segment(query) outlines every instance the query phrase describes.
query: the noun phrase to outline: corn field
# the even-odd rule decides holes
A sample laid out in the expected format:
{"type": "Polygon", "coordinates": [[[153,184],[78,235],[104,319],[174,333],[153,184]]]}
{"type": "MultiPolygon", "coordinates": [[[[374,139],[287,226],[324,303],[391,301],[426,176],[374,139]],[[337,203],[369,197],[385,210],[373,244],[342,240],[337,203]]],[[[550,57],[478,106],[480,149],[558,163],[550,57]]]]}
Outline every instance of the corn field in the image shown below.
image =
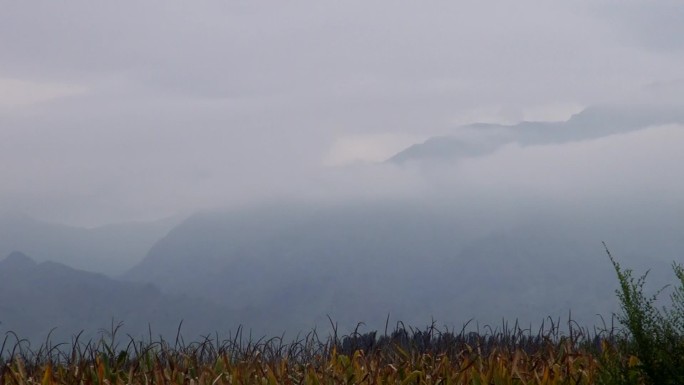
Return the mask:
{"type": "Polygon", "coordinates": [[[94,342],[80,343],[77,336],[70,346],[45,344],[36,351],[29,350],[18,337],[13,345],[5,337],[0,372],[0,385],[48,385],[67,384],[90,385],[162,384],[205,385],[252,384],[266,385],[285,384],[497,384],[644,384],[638,373],[639,359],[624,353],[625,337],[613,331],[589,333],[585,330],[572,330],[564,336],[555,325],[534,335],[528,330],[514,329],[485,333],[440,331],[433,325],[425,329],[406,328],[402,326],[377,338],[376,332],[362,334],[357,332],[338,338],[336,334],[321,341],[314,331],[298,340],[286,344],[280,338],[244,342],[239,331],[234,337],[221,341],[207,337],[204,341],[186,344],[179,336],[173,344],[166,341],[130,341],[122,347],[115,339],[116,327],[107,338],[94,342]]]}

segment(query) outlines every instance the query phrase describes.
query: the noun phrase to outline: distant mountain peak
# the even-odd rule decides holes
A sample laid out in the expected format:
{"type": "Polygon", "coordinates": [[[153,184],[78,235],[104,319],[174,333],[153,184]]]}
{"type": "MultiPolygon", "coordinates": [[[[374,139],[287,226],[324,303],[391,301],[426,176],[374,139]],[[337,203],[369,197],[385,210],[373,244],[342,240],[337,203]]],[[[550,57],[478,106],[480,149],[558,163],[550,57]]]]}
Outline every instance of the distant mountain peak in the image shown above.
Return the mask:
{"type": "Polygon", "coordinates": [[[7,269],[19,269],[30,268],[36,266],[37,264],[35,261],[23,253],[19,251],[13,251],[4,259],[0,263],[0,268],[7,269]]]}
{"type": "Polygon", "coordinates": [[[619,105],[604,104],[590,106],[575,114],[565,121],[556,122],[524,121],[511,125],[488,124],[474,123],[460,128],[475,129],[481,132],[499,129],[494,134],[477,140],[457,135],[438,136],[432,137],[421,143],[414,144],[392,156],[386,161],[399,164],[409,161],[440,160],[451,161],[490,154],[507,143],[515,142],[522,146],[560,144],[590,140],[617,134],[623,134],[654,126],[669,124],[684,124],[684,110],[681,105],[653,105],[649,104],[619,105]]]}

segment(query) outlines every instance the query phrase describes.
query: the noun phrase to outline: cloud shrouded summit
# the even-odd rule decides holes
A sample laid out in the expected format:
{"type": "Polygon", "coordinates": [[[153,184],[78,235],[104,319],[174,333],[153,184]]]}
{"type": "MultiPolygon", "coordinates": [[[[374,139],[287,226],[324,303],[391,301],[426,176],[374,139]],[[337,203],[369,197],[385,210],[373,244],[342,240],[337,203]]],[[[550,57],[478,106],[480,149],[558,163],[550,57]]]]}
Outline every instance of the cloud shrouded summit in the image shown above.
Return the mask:
{"type": "MultiPolygon", "coordinates": [[[[112,5],[76,1],[67,3],[5,4],[0,15],[0,178],[0,210],[17,209],[43,219],[89,225],[137,219],[153,219],[206,207],[242,204],[280,196],[300,196],[332,172],[324,167],[380,160],[429,137],[449,134],[467,122],[508,123],[541,120],[564,120],[584,107],[613,102],[654,101],[645,95],[684,77],[683,52],[676,36],[683,23],[677,23],[677,2],[577,2],[561,5],[527,0],[485,4],[473,1],[432,4],[377,2],[316,3],[303,1],[285,4],[152,2],[144,4],[129,1],[112,5]]],[[[658,103],[681,99],[680,88],[658,103]]]]}

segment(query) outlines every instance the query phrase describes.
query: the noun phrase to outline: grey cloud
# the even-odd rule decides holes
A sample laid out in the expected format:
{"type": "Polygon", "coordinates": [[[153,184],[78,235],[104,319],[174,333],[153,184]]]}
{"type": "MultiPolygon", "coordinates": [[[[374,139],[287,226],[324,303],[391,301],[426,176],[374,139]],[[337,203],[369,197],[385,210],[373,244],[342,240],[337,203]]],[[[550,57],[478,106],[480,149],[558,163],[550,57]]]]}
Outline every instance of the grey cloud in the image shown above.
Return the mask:
{"type": "MultiPolygon", "coordinates": [[[[526,111],[559,104],[587,105],[618,99],[645,84],[684,77],[680,59],[659,57],[617,44],[602,19],[591,17],[573,7],[536,1],[483,3],[474,1],[437,3],[430,6],[405,2],[368,2],[263,4],[239,2],[190,4],[179,2],[96,4],[81,2],[8,3],[0,14],[0,77],[36,82],[73,84],[84,91],[73,95],[0,110],[0,155],[3,184],[0,205],[33,208],[34,215],[102,222],[115,213],[127,218],[165,216],[171,211],[253,200],[280,194],[296,195],[339,172],[347,179],[347,171],[327,170],[321,166],[339,138],[369,134],[427,136],[453,132],[458,121],[479,119],[478,111],[492,111],[491,121],[525,116],[526,111]]],[[[400,182],[391,171],[385,185],[371,188],[375,191],[392,190],[394,183],[413,192],[414,181],[400,182]]],[[[375,171],[358,171],[370,180],[375,171]]],[[[677,91],[664,99],[676,99],[677,91]]]]}
{"type": "Polygon", "coordinates": [[[623,35],[625,39],[655,52],[664,53],[671,53],[681,55],[684,44],[681,37],[684,32],[684,6],[680,1],[667,0],[658,2],[642,1],[633,1],[621,3],[617,6],[613,3],[602,3],[596,7],[600,15],[611,21],[623,35]]]}

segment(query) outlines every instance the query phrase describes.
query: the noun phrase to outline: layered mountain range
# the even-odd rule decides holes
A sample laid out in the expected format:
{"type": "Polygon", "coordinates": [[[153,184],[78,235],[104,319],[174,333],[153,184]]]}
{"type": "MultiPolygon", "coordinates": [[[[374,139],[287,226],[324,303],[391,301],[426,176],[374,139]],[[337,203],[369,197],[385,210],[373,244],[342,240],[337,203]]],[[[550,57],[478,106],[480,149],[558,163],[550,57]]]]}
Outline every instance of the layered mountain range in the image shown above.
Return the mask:
{"type": "MultiPolygon", "coordinates": [[[[649,277],[655,285],[670,282],[669,264],[684,255],[684,213],[678,204],[645,198],[642,206],[613,201],[610,216],[604,215],[604,207],[571,204],[562,208],[536,200],[532,210],[518,209],[505,213],[483,204],[422,199],[358,199],[332,203],[283,201],[235,209],[200,212],[177,224],[170,222],[127,224],[89,230],[44,223],[24,217],[0,218],[0,252],[8,256],[0,262],[0,332],[12,331],[39,344],[55,326],[54,338],[65,340],[82,329],[90,337],[113,323],[124,322],[124,331],[136,337],[151,332],[173,338],[182,319],[184,334],[191,338],[216,332],[225,334],[243,324],[256,335],[294,334],[312,329],[327,330],[330,318],[338,322],[343,332],[352,330],[358,322],[365,322],[368,328],[383,328],[387,319],[421,327],[433,320],[459,329],[465,323],[500,325],[502,319],[536,325],[547,317],[572,317],[582,325],[595,325],[616,310],[614,291],[618,284],[601,241],[606,241],[615,255],[637,270],[653,269],[649,277]]],[[[522,123],[513,126],[474,125],[475,136],[436,137],[398,153],[388,163],[401,167],[408,162],[443,163],[484,156],[511,142],[523,146],[585,141],[665,124],[684,123],[684,110],[674,108],[592,107],[560,123],[522,123]]]]}

